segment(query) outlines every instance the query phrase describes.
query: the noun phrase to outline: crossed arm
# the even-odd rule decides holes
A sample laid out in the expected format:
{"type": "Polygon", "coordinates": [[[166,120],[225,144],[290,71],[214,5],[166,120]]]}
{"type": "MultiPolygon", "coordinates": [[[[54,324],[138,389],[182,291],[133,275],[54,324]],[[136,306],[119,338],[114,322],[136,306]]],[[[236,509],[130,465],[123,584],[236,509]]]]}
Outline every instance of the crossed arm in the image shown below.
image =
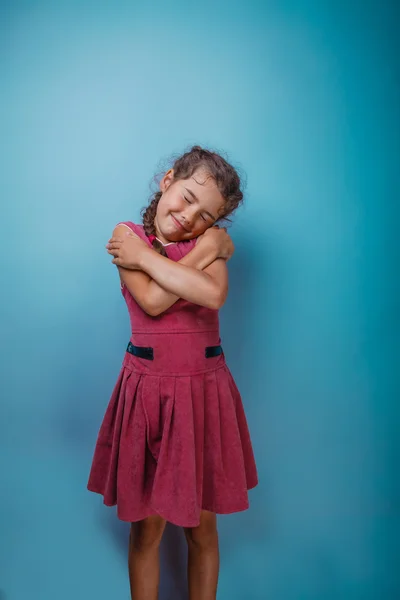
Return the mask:
{"type": "Polygon", "coordinates": [[[121,259],[113,259],[118,267],[121,280],[138,303],[149,315],[156,316],[162,313],[175,303],[180,298],[213,309],[219,309],[225,302],[228,290],[228,276],[225,258],[218,258],[217,248],[205,240],[199,243],[182,259],[177,263],[158,254],[134,234],[127,237],[127,230],[125,225],[118,225],[113,231],[113,238],[123,239],[129,249],[129,243],[135,254],[133,266],[127,268],[121,264],[121,259]]]}

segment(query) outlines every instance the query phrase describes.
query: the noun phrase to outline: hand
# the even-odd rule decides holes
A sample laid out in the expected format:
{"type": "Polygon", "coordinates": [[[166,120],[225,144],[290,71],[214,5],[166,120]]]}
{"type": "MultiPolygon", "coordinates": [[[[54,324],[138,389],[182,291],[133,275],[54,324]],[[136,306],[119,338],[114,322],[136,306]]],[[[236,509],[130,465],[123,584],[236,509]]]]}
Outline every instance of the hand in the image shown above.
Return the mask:
{"type": "Polygon", "coordinates": [[[231,238],[227,232],[226,228],[221,228],[217,226],[213,226],[205,231],[205,233],[198,237],[197,240],[196,245],[200,243],[206,243],[211,244],[214,249],[215,249],[217,254],[217,258],[222,258],[226,260],[229,260],[233,254],[235,249],[231,238]]]}
{"type": "Polygon", "coordinates": [[[146,243],[137,235],[131,231],[127,231],[125,235],[118,237],[112,237],[106,246],[108,253],[114,257],[112,263],[125,268],[134,270],[140,269],[140,262],[143,252],[149,249],[146,243]]]}

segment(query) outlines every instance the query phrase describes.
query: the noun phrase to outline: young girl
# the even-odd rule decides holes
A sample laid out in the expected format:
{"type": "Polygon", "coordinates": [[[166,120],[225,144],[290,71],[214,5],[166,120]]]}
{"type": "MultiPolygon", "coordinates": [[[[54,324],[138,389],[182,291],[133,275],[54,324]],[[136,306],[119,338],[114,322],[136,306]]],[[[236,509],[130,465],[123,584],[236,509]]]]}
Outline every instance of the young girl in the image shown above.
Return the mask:
{"type": "Polygon", "coordinates": [[[118,517],[131,523],[129,554],[129,573],[132,598],[136,600],[156,600],[159,581],[158,547],[167,521],[183,527],[188,545],[188,577],[190,600],[212,600],[216,598],[219,563],[216,515],[246,510],[249,505],[247,491],[257,485],[257,473],[247,424],[240,395],[225,361],[220,339],[218,310],[224,304],[228,289],[227,261],[233,252],[233,245],[226,231],[213,226],[220,220],[231,214],[243,200],[239,176],[233,167],[216,153],[194,146],[190,151],[182,155],[163,176],[160,186],[143,215],[143,226],[128,222],[117,225],[107,248],[119,270],[123,295],[129,311],[132,333],[125,355],[122,368],[99,432],[88,485],[89,490],[102,494],[106,505],[117,505],[118,517]]]}

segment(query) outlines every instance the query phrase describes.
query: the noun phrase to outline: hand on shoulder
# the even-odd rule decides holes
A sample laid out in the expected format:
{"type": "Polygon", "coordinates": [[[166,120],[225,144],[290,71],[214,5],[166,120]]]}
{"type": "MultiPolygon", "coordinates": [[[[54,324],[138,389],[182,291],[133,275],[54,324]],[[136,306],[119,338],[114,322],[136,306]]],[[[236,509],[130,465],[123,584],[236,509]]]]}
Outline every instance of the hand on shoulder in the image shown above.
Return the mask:
{"type": "Polygon", "coordinates": [[[114,229],[113,233],[111,238],[106,246],[107,252],[114,257],[112,263],[128,269],[139,269],[140,262],[143,255],[143,252],[149,249],[148,245],[135,233],[127,226],[119,223],[114,229]]]}
{"type": "Polygon", "coordinates": [[[203,234],[197,238],[197,244],[211,244],[216,250],[218,258],[222,258],[226,260],[229,260],[233,254],[235,249],[233,242],[231,238],[227,232],[226,228],[222,228],[217,226],[213,226],[206,230],[204,234],[203,234]]]}

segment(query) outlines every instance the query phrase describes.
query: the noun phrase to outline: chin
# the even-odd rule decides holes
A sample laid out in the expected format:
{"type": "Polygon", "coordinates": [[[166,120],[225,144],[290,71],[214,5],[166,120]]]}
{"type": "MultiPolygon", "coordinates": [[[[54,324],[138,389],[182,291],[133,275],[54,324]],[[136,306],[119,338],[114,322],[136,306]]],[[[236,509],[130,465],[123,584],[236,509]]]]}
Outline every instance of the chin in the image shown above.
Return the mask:
{"type": "Polygon", "coordinates": [[[183,237],[183,235],[173,227],[161,227],[163,228],[159,228],[160,233],[164,239],[168,242],[175,242],[182,241],[183,237]]]}
{"type": "Polygon", "coordinates": [[[182,235],[178,234],[180,233],[175,231],[173,232],[171,232],[163,233],[164,237],[170,242],[178,242],[183,240],[184,239],[182,235]]]}

